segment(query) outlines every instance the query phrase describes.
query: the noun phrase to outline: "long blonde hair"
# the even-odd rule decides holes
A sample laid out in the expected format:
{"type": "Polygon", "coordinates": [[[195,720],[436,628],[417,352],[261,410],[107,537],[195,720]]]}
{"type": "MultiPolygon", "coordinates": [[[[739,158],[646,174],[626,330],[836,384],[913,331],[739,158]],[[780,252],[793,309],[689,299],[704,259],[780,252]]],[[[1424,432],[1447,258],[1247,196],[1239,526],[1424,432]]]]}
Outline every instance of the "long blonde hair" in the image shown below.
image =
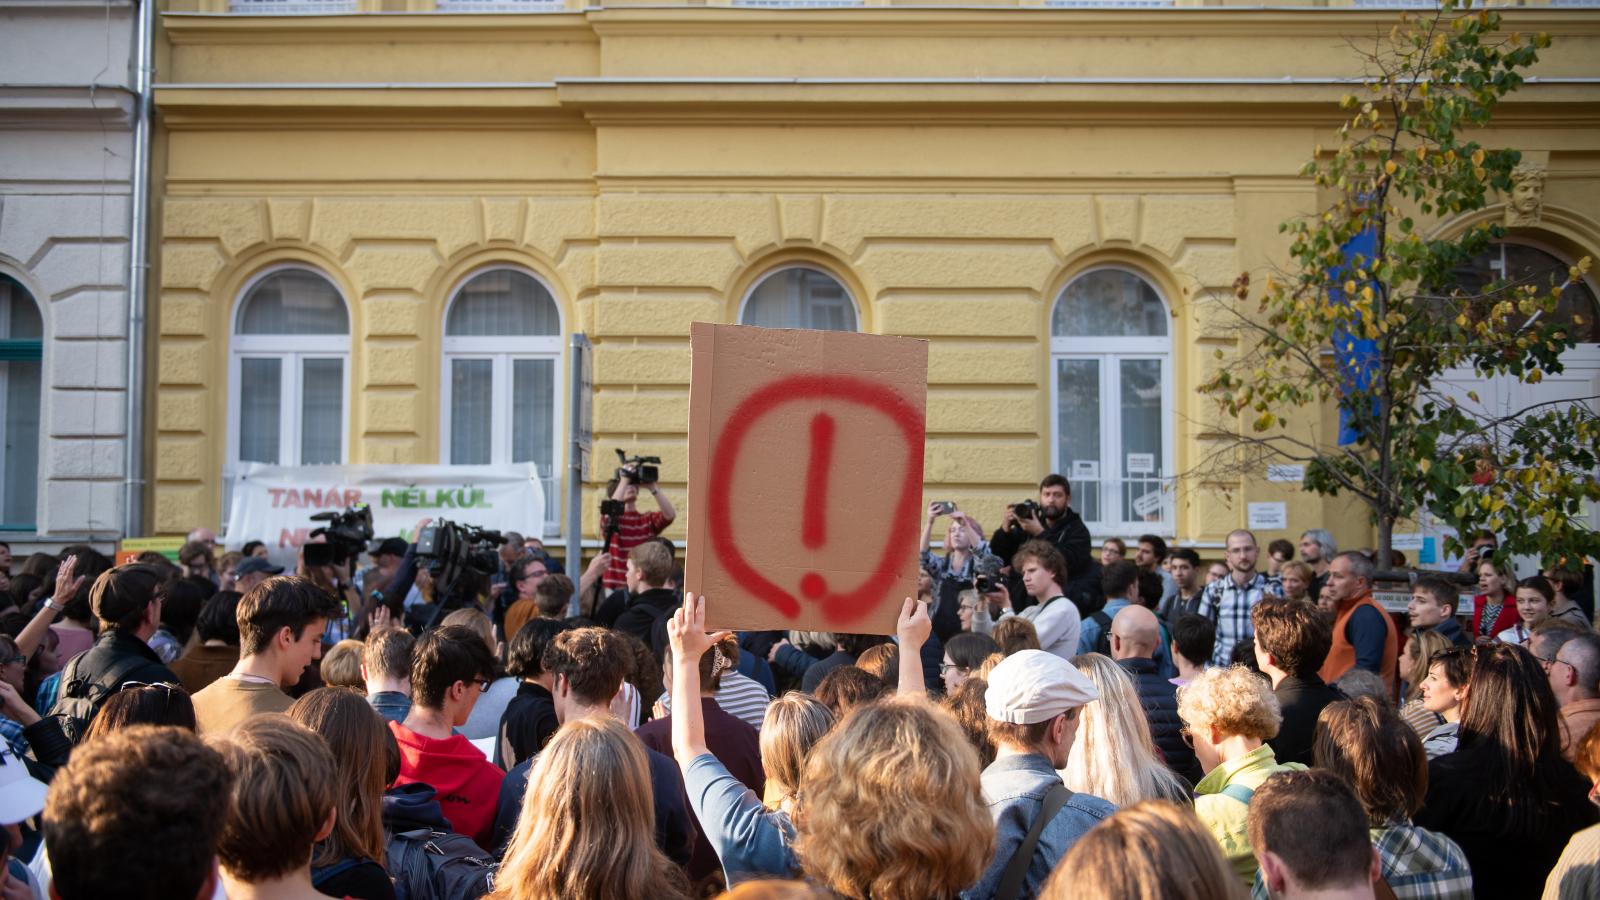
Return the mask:
{"type": "Polygon", "coordinates": [[[759,751],[768,787],[778,794],[780,802],[792,799],[799,789],[806,757],[815,745],[834,725],[835,717],[828,707],[810,695],[791,691],[769,703],[759,735],[759,751]]]}
{"type": "Polygon", "coordinates": [[[514,835],[509,844],[490,900],[554,900],[577,897],[599,900],[627,900],[644,896],[674,900],[688,896],[683,873],[655,847],[651,782],[644,747],[618,720],[598,716],[569,721],[559,730],[533,765],[514,835]]]}
{"type": "Polygon", "coordinates": [[[1190,808],[1154,799],[1122,809],[1078,839],[1040,890],[1040,900],[1213,900],[1243,900],[1247,895],[1237,876],[1230,869],[1217,842],[1190,808]]]}
{"type": "Polygon", "coordinates": [[[1121,808],[1142,801],[1160,799],[1186,803],[1190,794],[1186,783],[1158,759],[1146,716],[1131,678],[1120,666],[1104,655],[1092,653],[1074,657],[1072,663],[1096,685],[1100,697],[1083,707],[1078,732],[1062,774],[1065,784],[1073,790],[1100,797],[1121,808]]]}
{"type": "Polygon", "coordinates": [[[978,757],[952,718],[926,701],[892,699],[859,706],[814,747],[806,762],[799,805],[794,818],[798,836],[795,848],[806,876],[846,898],[879,900],[923,900],[955,897],[978,879],[993,856],[994,824],[981,796],[978,757]]]}

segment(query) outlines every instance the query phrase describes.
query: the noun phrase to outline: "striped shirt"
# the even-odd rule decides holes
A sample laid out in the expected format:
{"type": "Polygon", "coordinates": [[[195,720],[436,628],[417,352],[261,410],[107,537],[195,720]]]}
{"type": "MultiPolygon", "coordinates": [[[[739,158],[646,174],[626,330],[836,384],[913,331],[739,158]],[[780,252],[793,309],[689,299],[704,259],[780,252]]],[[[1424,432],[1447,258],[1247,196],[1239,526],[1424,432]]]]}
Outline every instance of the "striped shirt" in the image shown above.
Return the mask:
{"type": "Polygon", "coordinates": [[[1420,739],[1424,739],[1436,728],[1444,723],[1443,717],[1425,707],[1420,697],[1404,704],[1400,711],[1401,718],[1410,726],[1420,739]]]}
{"type": "MultiPolygon", "coordinates": [[[[760,683],[735,670],[722,674],[720,687],[713,697],[719,707],[729,714],[749,724],[759,732],[771,699],[760,683]]],[[[660,702],[669,715],[671,711],[671,698],[669,692],[663,694],[660,702]]]]}
{"type": "MultiPolygon", "coordinates": [[[[618,530],[611,543],[609,564],[603,578],[603,586],[607,590],[625,587],[628,555],[633,548],[663,531],[672,521],[659,511],[645,513],[630,511],[618,516],[618,530]]],[[[602,534],[609,518],[602,517],[602,534]]]]}
{"type": "Polygon", "coordinates": [[[1241,587],[1231,574],[1207,586],[1202,593],[1198,613],[1210,619],[1216,626],[1216,639],[1211,665],[1226,666],[1230,664],[1234,648],[1239,642],[1253,639],[1252,610],[1266,595],[1274,590],[1273,579],[1259,572],[1241,587]]]}

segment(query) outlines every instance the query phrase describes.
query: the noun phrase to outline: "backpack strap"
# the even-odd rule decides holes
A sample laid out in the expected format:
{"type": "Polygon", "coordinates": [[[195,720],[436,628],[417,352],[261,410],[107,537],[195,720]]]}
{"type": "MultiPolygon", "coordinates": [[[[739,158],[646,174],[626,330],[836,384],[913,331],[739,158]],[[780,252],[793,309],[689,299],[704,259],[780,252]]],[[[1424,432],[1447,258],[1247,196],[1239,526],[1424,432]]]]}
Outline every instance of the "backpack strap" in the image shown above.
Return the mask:
{"type": "Polygon", "coordinates": [[[1020,896],[1026,874],[1045,826],[1054,818],[1074,793],[1062,783],[1056,780],[1045,794],[1041,807],[1027,834],[1012,855],[1004,870],[995,894],[995,900],[1015,900],[1020,896]]]}
{"type": "Polygon", "coordinates": [[[1237,783],[1230,783],[1223,788],[1219,793],[1244,804],[1248,806],[1254,794],[1254,789],[1237,783]]]}

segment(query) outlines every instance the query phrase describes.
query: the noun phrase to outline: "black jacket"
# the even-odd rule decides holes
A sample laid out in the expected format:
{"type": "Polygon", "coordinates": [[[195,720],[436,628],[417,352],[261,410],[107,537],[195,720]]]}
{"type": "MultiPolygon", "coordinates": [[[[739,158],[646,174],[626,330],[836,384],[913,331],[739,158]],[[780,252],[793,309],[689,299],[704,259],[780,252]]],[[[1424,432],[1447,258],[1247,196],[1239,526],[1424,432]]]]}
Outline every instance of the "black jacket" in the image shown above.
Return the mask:
{"type": "Polygon", "coordinates": [[[559,728],[551,692],[537,683],[524,681],[508,704],[499,724],[494,763],[504,769],[510,769],[521,761],[540,752],[559,728]]]}
{"type": "MultiPolygon", "coordinates": [[[[1051,543],[1061,552],[1066,562],[1069,580],[1088,573],[1091,563],[1091,536],[1081,516],[1068,506],[1060,517],[1048,524],[1038,537],[1051,543]]],[[[1012,558],[1021,545],[1032,538],[1020,528],[996,530],[991,538],[991,552],[1000,557],[1005,564],[1010,565],[1012,558]]]]}
{"type": "Polygon", "coordinates": [[[664,653],[667,642],[666,623],[678,606],[680,601],[674,591],[663,588],[652,588],[633,596],[628,606],[617,618],[614,625],[615,630],[633,634],[651,648],[658,660],[664,659],[664,653]]]}
{"type": "Polygon", "coordinates": [[[1322,710],[1331,703],[1345,698],[1343,694],[1313,673],[1305,677],[1287,676],[1273,692],[1281,704],[1282,722],[1277,736],[1267,742],[1272,748],[1278,763],[1296,762],[1311,766],[1315,726],[1322,710]]]}
{"type": "Polygon", "coordinates": [[[1118,664],[1128,673],[1133,680],[1155,743],[1170,769],[1193,785],[1203,776],[1193,751],[1183,740],[1182,733],[1183,723],[1178,714],[1176,686],[1158,674],[1154,659],[1139,657],[1118,660],[1118,664]]]}
{"type": "MultiPolygon", "coordinates": [[[[118,692],[127,682],[179,684],[179,680],[146,642],[133,635],[114,629],[108,629],[102,632],[94,646],[72,658],[62,670],[58,695],[50,716],[59,720],[72,717],[66,701],[89,700],[93,702],[93,713],[97,714],[105,701],[118,692]]],[[[93,719],[91,714],[84,724],[93,719]]]]}

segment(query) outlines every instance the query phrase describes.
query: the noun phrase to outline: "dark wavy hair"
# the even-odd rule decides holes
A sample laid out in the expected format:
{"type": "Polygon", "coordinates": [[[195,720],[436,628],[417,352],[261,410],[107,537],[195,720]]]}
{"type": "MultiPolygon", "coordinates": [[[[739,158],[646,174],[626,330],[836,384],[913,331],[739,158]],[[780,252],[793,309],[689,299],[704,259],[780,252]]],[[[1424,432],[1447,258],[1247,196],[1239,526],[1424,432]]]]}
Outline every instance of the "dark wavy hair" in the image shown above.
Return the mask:
{"type": "Polygon", "coordinates": [[[1533,834],[1550,806],[1561,800],[1559,775],[1567,765],[1561,754],[1560,709],[1537,658],[1521,646],[1499,643],[1477,646],[1469,691],[1461,714],[1459,750],[1477,755],[1481,789],[1502,809],[1507,830],[1514,834],[1533,834]]]}

